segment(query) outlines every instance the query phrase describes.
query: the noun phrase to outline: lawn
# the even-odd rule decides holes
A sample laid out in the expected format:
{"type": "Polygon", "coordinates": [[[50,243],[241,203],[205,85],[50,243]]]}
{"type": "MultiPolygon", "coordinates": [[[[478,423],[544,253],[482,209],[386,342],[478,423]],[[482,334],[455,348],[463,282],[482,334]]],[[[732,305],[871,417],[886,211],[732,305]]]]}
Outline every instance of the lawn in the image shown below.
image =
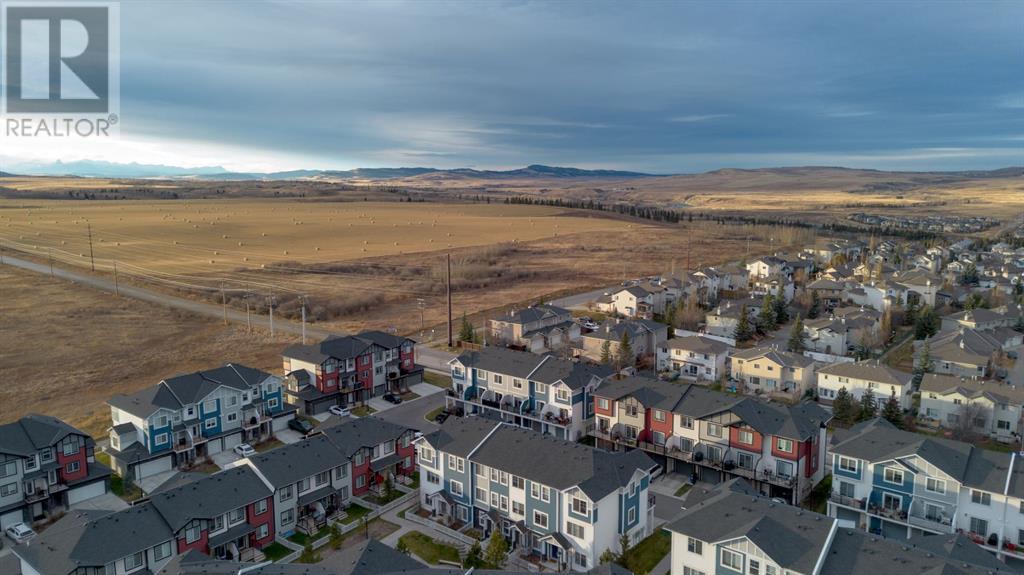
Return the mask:
{"type": "Polygon", "coordinates": [[[143,497],[142,491],[134,484],[125,485],[123,478],[117,475],[110,475],[110,489],[112,493],[130,503],[143,497]]]}
{"type": "Polygon", "coordinates": [[[623,557],[619,559],[619,564],[631,570],[635,573],[648,573],[671,551],[671,536],[667,531],[659,530],[628,550],[623,557]]]}
{"type": "Polygon", "coordinates": [[[456,563],[460,562],[459,552],[456,548],[446,544],[439,543],[428,536],[418,531],[411,531],[401,536],[399,541],[404,543],[410,551],[431,565],[437,565],[442,561],[456,563]]]}
{"type": "Polygon", "coordinates": [[[287,555],[292,551],[277,541],[261,549],[268,560],[276,562],[287,555]]]}
{"type": "Polygon", "coordinates": [[[424,382],[443,389],[452,389],[452,379],[448,376],[428,371],[425,371],[423,377],[424,382]]]}
{"type": "Polygon", "coordinates": [[[807,509],[823,514],[827,513],[827,504],[832,488],[832,475],[826,475],[811,491],[801,505],[807,509]]]}
{"type": "Polygon", "coordinates": [[[377,410],[372,407],[368,405],[365,405],[356,407],[351,410],[352,415],[359,417],[365,417],[371,415],[377,411],[377,410]]]}
{"type": "Polygon", "coordinates": [[[674,495],[677,497],[681,497],[687,493],[693,486],[689,484],[684,484],[679,487],[676,491],[674,495]]]}
{"type": "Polygon", "coordinates": [[[285,444],[276,438],[272,438],[265,441],[256,444],[251,446],[258,452],[261,453],[280,447],[285,444]]]}
{"type": "Polygon", "coordinates": [[[445,410],[445,406],[441,406],[427,413],[424,417],[425,420],[429,422],[434,422],[434,418],[438,416],[441,412],[445,410]]]}
{"type": "Polygon", "coordinates": [[[340,521],[345,524],[350,524],[360,519],[370,513],[370,509],[369,509],[357,504],[351,504],[346,510],[347,516],[340,521]]]}
{"type": "Polygon", "coordinates": [[[401,394],[400,396],[403,401],[409,401],[420,398],[420,395],[412,391],[408,391],[401,394]]]}

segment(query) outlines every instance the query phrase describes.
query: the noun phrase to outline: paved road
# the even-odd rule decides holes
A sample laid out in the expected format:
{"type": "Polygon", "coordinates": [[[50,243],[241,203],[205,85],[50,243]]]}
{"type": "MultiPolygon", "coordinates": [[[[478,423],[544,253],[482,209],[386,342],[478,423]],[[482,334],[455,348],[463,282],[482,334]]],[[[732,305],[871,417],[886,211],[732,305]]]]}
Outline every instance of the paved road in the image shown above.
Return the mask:
{"type": "Polygon", "coordinates": [[[443,392],[430,394],[411,401],[406,401],[399,405],[372,415],[375,417],[427,433],[434,431],[439,428],[435,423],[426,421],[423,416],[445,404],[445,396],[443,392]]]}
{"type": "Polygon", "coordinates": [[[585,308],[587,303],[596,300],[606,293],[614,289],[614,285],[605,288],[567,296],[553,300],[549,303],[556,306],[568,309],[575,308],[585,308]]]}
{"type": "MultiPolygon", "coordinates": [[[[195,301],[134,286],[121,284],[118,288],[121,295],[145,301],[188,311],[209,317],[222,318],[224,314],[222,306],[195,301]]],[[[54,267],[53,276],[112,293],[116,291],[113,279],[54,267]]],[[[426,368],[448,374],[449,369],[447,364],[455,355],[444,351],[424,346],[417,346],[417,362],[426,368]]],[[[4,264],[43,274],[50,274],[49,266],[5,255],[2,260],[4,264]]],[[[280,318],[274,318],[274,330],[298,335],[302,333],[302,324],[280,318]]],[[[323,338],[331,334],[341,334],[337,331],[330,331],[306,325],[306,337],[314,340],[323,338]]],[[[230,321],[244,324],[247,320],[246,313],[228,307],[227,316],[230,321]]],[[[268,317],[252,315],[252,325],[270,331],[270,321],[268,317]]]]}

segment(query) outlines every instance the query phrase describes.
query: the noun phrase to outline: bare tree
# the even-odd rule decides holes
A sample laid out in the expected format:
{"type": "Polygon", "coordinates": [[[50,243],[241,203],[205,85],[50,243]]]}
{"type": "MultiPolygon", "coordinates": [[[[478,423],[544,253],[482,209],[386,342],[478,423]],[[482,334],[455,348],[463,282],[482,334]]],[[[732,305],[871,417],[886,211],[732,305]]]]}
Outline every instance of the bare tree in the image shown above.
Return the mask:
{"type": "Polygon", "coordinates": [[[954,438],[963,441],[972,441],[980,434],[987,433],[987,429],[984,424],[980,426],[976,423],[987,422],[989,418],[988,410],[977,403],[970,403],[962,403],[956,411],[957,418],[951,426],[951,430],[954,438]]]}

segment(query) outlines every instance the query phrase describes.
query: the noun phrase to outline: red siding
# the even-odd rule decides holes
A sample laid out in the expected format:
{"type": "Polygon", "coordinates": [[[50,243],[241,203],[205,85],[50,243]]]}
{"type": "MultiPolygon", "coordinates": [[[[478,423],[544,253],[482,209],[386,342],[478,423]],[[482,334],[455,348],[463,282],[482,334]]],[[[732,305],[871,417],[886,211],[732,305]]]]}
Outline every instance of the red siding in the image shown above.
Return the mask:
{"type": "Polygon", "coordinates": [[[802,457],[805,457],[805,477],[810,477],[814,475],[821,463],[820,461],[816,461],[815,456],[817,451],[815,438],[810,438],[801,445],[802,457]]]}
{"type": "Polygon", "coordinates": [[[737,447],[746,451],[750,451],[761,454],[762,450],[763,436],[759,433],[750,428],[744,428],[730,427],[730,434],[729,443],[731,447],[737,447]],[[740,431],[749,431],[752,435],[752,443],[743,443],[740,439],[740,431]]]}
{"type": "Polygon", "coordinates": [[[403,457],[403,461],[398,464],[398,469],[400,473],[410,474],[416,471],[416,465],[415,446],[410,440],[409,447],[401,447],[401,440],[399,440],[396,445],[396,450],[399,456],[403,457]],[[404,464],[404,457],[410,457],[410,466],[407,468],[404,464]]]}
{"type": "Polygon", "coordinates": [[[84,443],[75,454],[68,456],[63,455],[63,451],[58,445],[53,448],[56,452],[57,460],[60,465],[59,474],[60,481],[64,483],[84,479],[88,474],[86,451],[84,443]],[[78,462],[79,466],[78,471],[71,473],[67,472],[67,464],[73,462],[78,462]]]}
{"type": "Polygon", "coordinates": [[[275,536],[274,529],[274,516],[273,497],[267,497],[267,510],[261,514],[256,514],[256,502],[247,506],[247,523],[254,526],[258,527],[263,524],[268,524],[268,536],[262,539],[258,539],[258,531],[251,534],[250,544],[255,547],[260,548],[272,542],[275,536]]]}
{"type": "Polygon", "coordinates": [[[184,535],[184,530],[181,531],[182,536],[177,538],[178,555],[183,554],[190,550],[196,550],[205,554],[209,554],[208,541],[209,534],[207,529],[201,531],[200,539],[191,544],[187,544],[184,535]]]}
{"type": "MultiPolygon", "coordinates": [[[[770,436],[771,446],[771,453],[775,457],[792,461],[799,461],[802,445],[796,441],[792,441],[793,447],[793,452],[789,453],[779,450],[777,446],[777,436],[770,436]]],[[[785,440],[789,438],[781,438],[785,440]]]]}
{"type": "Polygon", "coordinates": [[[352,472],[352,494],[356,496],[364,494],[369,490],[370,485],[368,472],[370,467],[369,462],[369,456],[368,452],[364,458],[364,462],[361,466],[356,466],[353,457],[352,472]],[[357,478],[361,476],[366,480],[362,487],[357,487],[357,478]]]}
{"type": "Polygon", "coordinates": [[[672,412],[665,410],[660,410],[664,417],[664,421],[660,422],[655,419],[654,415],[655,409],[647,409],[645,415],[645,429],[642,434],[649,441],[653,441],[653,432],[662,432],[667,438],[673,435],[673,421],[672,412]]]}
{"type": "Polygon", "coordinates": [[[401,365],[400,369],[403,373],[411,371],[415,368],[415,346],[410,344],[410,351],[407,353],[402,352],[400,346],[399,351],[401,361],[401,365]]]}
{"type": "Polygon", "coordinates": [[[608,409],[601,409],[598,402],[599,397],[595,396],[594,399],[594,409],[596,414],[605,416],[610,417],[614,417],[615,413],[615,408],[616,402],[609,399],[607,400],[609,405],[608,409]]]}

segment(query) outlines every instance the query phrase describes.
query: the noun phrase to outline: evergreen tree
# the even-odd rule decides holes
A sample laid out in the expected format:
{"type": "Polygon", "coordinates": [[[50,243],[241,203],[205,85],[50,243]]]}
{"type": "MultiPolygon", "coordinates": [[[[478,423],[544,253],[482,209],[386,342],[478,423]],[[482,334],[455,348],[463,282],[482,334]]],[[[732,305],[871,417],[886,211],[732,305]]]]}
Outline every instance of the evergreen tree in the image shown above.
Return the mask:
{"type": "Polygon", "coordinates": [[[865,360],[870,358],[871,354],[871,345],[869,341],[867,331],[863,332],[860,340],[856,348],[855,358],[859,360],[865,360]]]}
{"type": "Polygon", "coordinates": [[[928,338],[935,335],[938,331],[940,321],[934,309],[931,306],[923,305],[918,313],[914,325],[915,339],[920,340],[928,338]]]}
{"type": "Polygon", "coordinates": [[[768,333],[776,328],[776,319],[777,317],[773,301],[772,294],[765,294],[757,322],[757,331],[763,334],[768,333]]]}
{"type": "Polygon", "coordinates": [[[482,556],[483,552],[479,542],[475,540],[473,544],[469,549],[466,556],[463,561],[463,567],[469,569],[477,569],[486,567],[485,563],[482,556]]]}
{"type": "Polygon", "coordinates": [[[837,393],[833,401],[833,413],[835,420],[846,425],[854,423],[860,410],[855,404],[852,396],[844,386],[837,393]]]}
{"type": "Polygon", "coordinates": [[[628,331],[624,330],[618,346],[617,355],[617,361],[620,368],[631,366],[635,364],[635,355],[632,348],[628,331]]]}
{"type": "Polygon", "coordinates": [[[911,325],[915,325],[918,313],[917,300],[912,298],[905,306],[905,310],[903,324],[908,326],[911,325]]]}
{"type": "Polygon", "coordinates": [[[804,341],[803,327],[803,322],[800,315],[798,314],[790,332],[787,348],[790,352],[798,353],[802,353],[807,349],[804,341]]]}
{"type": "Polygon", "coordinates": [[[871,389],[867,389],[862,395],[860,403],[860,409],[859,420],[865,420],[873,418],[877,415],[878,409],[874,394],[871,389]]]}
{"type": "Polygon", "coordinates": [[[775,326],[786,323],[789,319],[787,304],[783,288],[784,287],[780,286],[777,294],[772,299],[773,309],[775,316],[775,326]]]}
{"type": "Polygon", "coordinates": [[[476,338],[475,329],[464,313],[460,329],[458,339],[463,342],[473,343],[476,338]]]}
{"type": "Polygon", "coordinates": [[[978,284],[979,276],[975,263],[972,262],[968,264],[961,276],[961,284],[966,286],[978,284]]]}
{"type": "Polygon", "coordinates": [[[617,560],[616,554],[609,549],[607,547],[604,552],[600,555],[599,560],[599,564],[603,565],[614,562],[617,560]]]}
{"type": "Polygon", "coordinates": [[[487,545],[483,558],[489,568],[498,570],[503,569],[509,549],[508,543],[502,534],[500,529],[495,528],[492,532],[487,545]]]}
{"type": "Polygon", "coordinates": [[[666,311],[664,319],[669,328],[668,333],[670,339],[673,334],[673,328],[675,327],[676,317],[676,305],[666,305],[666,311]]]}
{"type": "Polygon", "coordinates": [[[894,390],[885,404],[881,413],[882,417],[899,428],[902,428],[903,424],[903,414],[899,402],[896,397],[895,390],[894,390]]]}
{"type": "Polygon", "coordinates": [[[820,312],[821,303],[820,298],[817,291],[812,291],[811,305],[808,311],[807,315],[808,319],[815,319],[819,316],[820,312]]]}
{"type": "Polygon", "coordinates": [[[749,312],[745,303],[741,308],[740,315],[738,322],[734,331],[734,339],[739,343],[746,342],[753,338],[754,330],[749,318],[749,312]]]}
{"type": "Polygon", "coordinates": [[[611,344],[609,340],[605,340],[602,344],[601,348],[600,363],[606,365],[611,365],[613,360],[610,348],[611,344]]]}

